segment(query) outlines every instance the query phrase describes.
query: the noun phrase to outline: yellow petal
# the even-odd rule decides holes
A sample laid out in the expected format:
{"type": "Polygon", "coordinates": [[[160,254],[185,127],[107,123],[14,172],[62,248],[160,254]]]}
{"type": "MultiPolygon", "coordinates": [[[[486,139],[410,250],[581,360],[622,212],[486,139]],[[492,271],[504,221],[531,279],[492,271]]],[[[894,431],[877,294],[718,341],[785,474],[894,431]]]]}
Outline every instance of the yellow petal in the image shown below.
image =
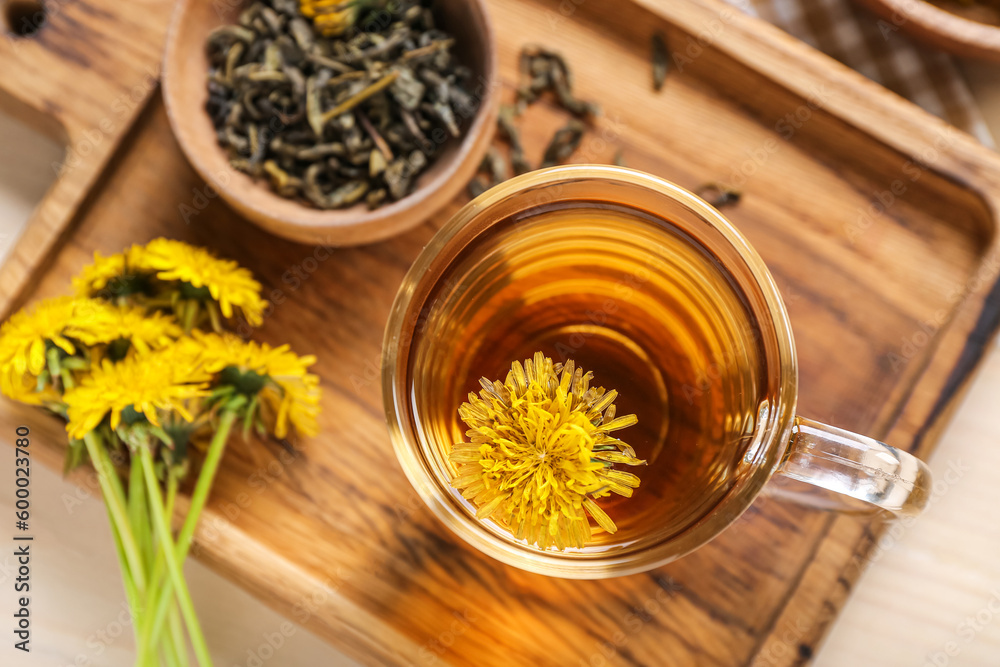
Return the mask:
{"type": "Polygon", "coordinates": [[[36,376],[41,373],[45,366],[45,346],[43,341],[39,340],[34,340],[31,345],[28,360],[28,367],[24,369],[17,369],[21,372],[27,371],[36,376]]]}
{"type": "Polygon", "coordinates": [[[632,414],[622,416],[602,424],[600,428],[606,432],[623,429],[636,424],[638,420],[636,415],[632,414]]]}
{"type": "Polygon", "coordinates": [[[597,503],[589,498],[584,498],[583,505],[586,510],[595,520],[600,527],[610,534],[617,532],[617,527],[608,515],[599,507],[597,503]]]}
{"type": "Polygon", "coordinates": [[[476,515],[478,519],[484,519],[492,515],[495,510],[497,510],[507,497],[503,495],[498,495],[491,501],[485,505],[477,509],[477,513],[476,515]]]}

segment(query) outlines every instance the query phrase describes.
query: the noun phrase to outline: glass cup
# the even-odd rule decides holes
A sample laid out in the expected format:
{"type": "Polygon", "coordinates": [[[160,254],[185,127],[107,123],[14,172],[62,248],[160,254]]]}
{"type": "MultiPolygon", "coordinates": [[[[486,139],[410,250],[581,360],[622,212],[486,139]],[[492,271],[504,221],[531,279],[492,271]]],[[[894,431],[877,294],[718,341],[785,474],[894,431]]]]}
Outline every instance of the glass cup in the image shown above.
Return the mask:
{"type": "Polygon", "coordinates": [[[571,165],[536,171],[496,186],[460,210],[425,247],[405,277],[388,321],[383,348],[383,395],[388,424],[397,457],[414,488],[433,513],[460,538],[502,562],[537,573],[570,578],[601,578],[645,571],[681,557],[711,540],[741,515],[766,488],[769,494],[828,509],[914,515],[925,506],[932,482],[927,466],[914,456],[873,439],[796,416],[797,364],[789,318],[771,274],[743,235],[714,208],[690,192],[654,176],[615,166],[571,165]],[[465,434],[457,409],[482,375],[502,381],[512,361],[528,358],[538,348],[558,362],[570,358],[596,374],[594,384],[619,390],[619,413],[636,412],[640,424],[618,433],[650,465],[632,469],[642,480],[633,498],[616,500],[606,509],[620,528],[614,535],[599,531],[585,547],[546,551],[516,539],[502,524],[476,518],[475,509],[450,483],[455,471],[448,452],[465,434]]]}

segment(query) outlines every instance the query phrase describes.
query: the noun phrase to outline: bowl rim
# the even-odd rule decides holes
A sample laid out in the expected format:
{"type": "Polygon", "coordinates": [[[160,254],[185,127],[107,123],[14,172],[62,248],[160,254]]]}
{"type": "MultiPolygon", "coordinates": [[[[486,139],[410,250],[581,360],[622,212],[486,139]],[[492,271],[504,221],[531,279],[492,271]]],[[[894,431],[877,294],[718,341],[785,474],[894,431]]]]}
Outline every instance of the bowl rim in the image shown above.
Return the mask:
{"type": "MultiPolygon", "coordinates": [[[[499,107],[499,90],[501,86],[495,29],[484,0],[461,0],[477,17],[483,33],[469,42],[482,50],[482,71],[476,73],[482,92],[475,114],[447,163],[431,179],[419,183],[415,190],[398,201],[370,210],[360,203],[347,209],[321,210],[278,195],[264,184],[231,167],[222,148],[212,141],[215,158],[196,148],[199,131],[194,123],[185,123],[184,119],[203,115],[205,127],[212,128],[209,116],[200,108],[195,111],[182,107],[178,98],[181,93],[173,65],[182,57],[205,59],[204,53],[180,55],[179,51],[185,16],[196,0],[179,0],[173,11],[168,28],[161,68],[164,106],[175,138],[189,163],[203,180],[240,214],[258,223],[263,219],[273,220],[278,225],[301,231],[305,238],[313,238],[317,232],[337,233],[379,226],[384,227],[378,234],[364,236],[360,243],[382,240],[420,224],[436,212],[436,208],[411,220],[402,214],[428,205],[435,194],[454,180],[481,143],[484,149],[489,142],[482,139],[484,134],[492,135],[499,107]],[[241,191],[247,183],[250,187],[246,190],[261,193],[260,197],[248,197],[241,191]],[[233,187],[234,180],[243,183],[238,190],[233,187]],[[220,174],[227,175],[224,183],[220,174]]],[[[235,11],[253,0],[231,0],[235,11]]],[[[263,225],[273,232],[277,230],[273,225],[263,225]]]]}
{"type": "Polygon", "coordinates": [[[963,17],[925,0],[860,0],[860,2],[905,32],[928,41],[941,48],[957,54],[996,61],[1000,61],[1000,26],[996,26],[963,17]],[[896,17],[904,17],[900,23],[896,17]]]}

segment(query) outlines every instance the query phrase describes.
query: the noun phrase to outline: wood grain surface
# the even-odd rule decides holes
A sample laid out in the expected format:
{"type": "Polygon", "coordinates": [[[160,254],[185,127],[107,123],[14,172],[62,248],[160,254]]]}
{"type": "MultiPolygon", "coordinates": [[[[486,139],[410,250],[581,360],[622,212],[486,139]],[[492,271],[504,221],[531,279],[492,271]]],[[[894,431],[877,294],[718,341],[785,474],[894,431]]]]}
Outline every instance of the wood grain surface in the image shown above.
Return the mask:
{"type": "MultiPolygon", "coordinates": [[[[259,443],[233,443],[196,539],[198,557],[272,606],[369,664],[581,665],[788,665],[806,661],[855,582],[877,527],[855,517],[838,517],[765,499],[711,545],[669,566],[643,575],[595,582],[562,581],[533,575],[490,561],[455,539],[422,507],[394,460],[382,417],[379,378],[381,333],[397,286],[415,255],[460,201],[426,225],[388,242],[347,250],[297,245],[271,238],[222,205],[187,165],[172,138],[161,102],[154,99],[57,246],[17,301],[64,293],[69,279],[92,255],[164,235],[210,246],[254,269],[275,305],[259,335],[316,354],[325,392],[320,437],[304,443],[295,457],[259,443]],[[181,205],[201,210],[185,223],[181,205]]],[[[563,3],[528,0],[494,0],[489,4],[500,39],[501,71],[508,96],[516,80],[516,54],[524,42],[542,41],[563,51],[575,66],[580,95],[601,100],[607,113],[574,157],[575,162],[609,162],[620,146],[628,163],[692,188],[707,181],[740,181],[745,198],[726,214],[744,231],[772,269],[790,311],[800,358],[802,413],[926,455],[997,325],[996,218],[1000,160],[953,129],[769,27],[708,0],[563,3]],[[678,59],[662,94],[652,92],[647,47],[655,30],[664,30],[678,59]]],[[[61,424],[5,402],[0,409],[0,429],[27,421],[49,446],[42,458],[57,465],[63,439],[61,424]]],[[[536,160],[552,130],[566,121],[558,110],[544,103],[528,113],[526,139],[536,160]]]]}
{"type": "Polygon", "coordinates": [[[22,236],[0,269],[0,300],[6,303],[24,290],[27,279],[38,268],[95,185],[98,178],[140,112],[157,89],[160,72],[161,50],[172,4],[169,0],[137,0],[125,3],[110,0],[56,1],[45,2],[46,14],[24,14],[14,28],[25,32],[25,21],[35,33],[25,38],[6,33],[0,43],[0,109],[65,144],[65,157],[51,168],[60,175],[32,216],[22,236]]]}

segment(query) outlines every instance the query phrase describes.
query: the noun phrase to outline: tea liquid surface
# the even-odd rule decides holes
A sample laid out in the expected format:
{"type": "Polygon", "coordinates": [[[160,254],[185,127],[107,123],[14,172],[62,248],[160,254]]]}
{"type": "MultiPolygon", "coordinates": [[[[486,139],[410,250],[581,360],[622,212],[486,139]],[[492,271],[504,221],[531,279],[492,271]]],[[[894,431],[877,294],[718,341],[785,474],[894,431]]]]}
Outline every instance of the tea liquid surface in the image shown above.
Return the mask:
{"type": "MultiPolygon", "coordinates": [[[[757,324],[736,282],[709,251],[672,224],[633,210],[599,205],[582,208],[576,203],[572,209],[555,209],[495,225],[455,260],[429,299],[415,342],[407,381],[420,432],[444,469],[452,443],[464,439],[466,429],[457,412],[471,390],[478,393],[480,376],[503,381],[513,360],[526,360],[538,349],[555,361],[571,360],[594,375],[593,385],[618,390],[617,414],[637,414],[639,424],[615,433],[649,464],[629,469],[642,479],[630,500],[614,495],[598,501],[619,527],[613,536],[595,529],[595,540],[583,551],[603,551],[636,546],[675,535],[710,510],[734,483],[761,406],[768,399],[757,324]]],[[[459,502],[474,511],[455,489],[448,489],[459,502]]],[[[510,537],[500,526],[496,533],[510,537]]]]}

